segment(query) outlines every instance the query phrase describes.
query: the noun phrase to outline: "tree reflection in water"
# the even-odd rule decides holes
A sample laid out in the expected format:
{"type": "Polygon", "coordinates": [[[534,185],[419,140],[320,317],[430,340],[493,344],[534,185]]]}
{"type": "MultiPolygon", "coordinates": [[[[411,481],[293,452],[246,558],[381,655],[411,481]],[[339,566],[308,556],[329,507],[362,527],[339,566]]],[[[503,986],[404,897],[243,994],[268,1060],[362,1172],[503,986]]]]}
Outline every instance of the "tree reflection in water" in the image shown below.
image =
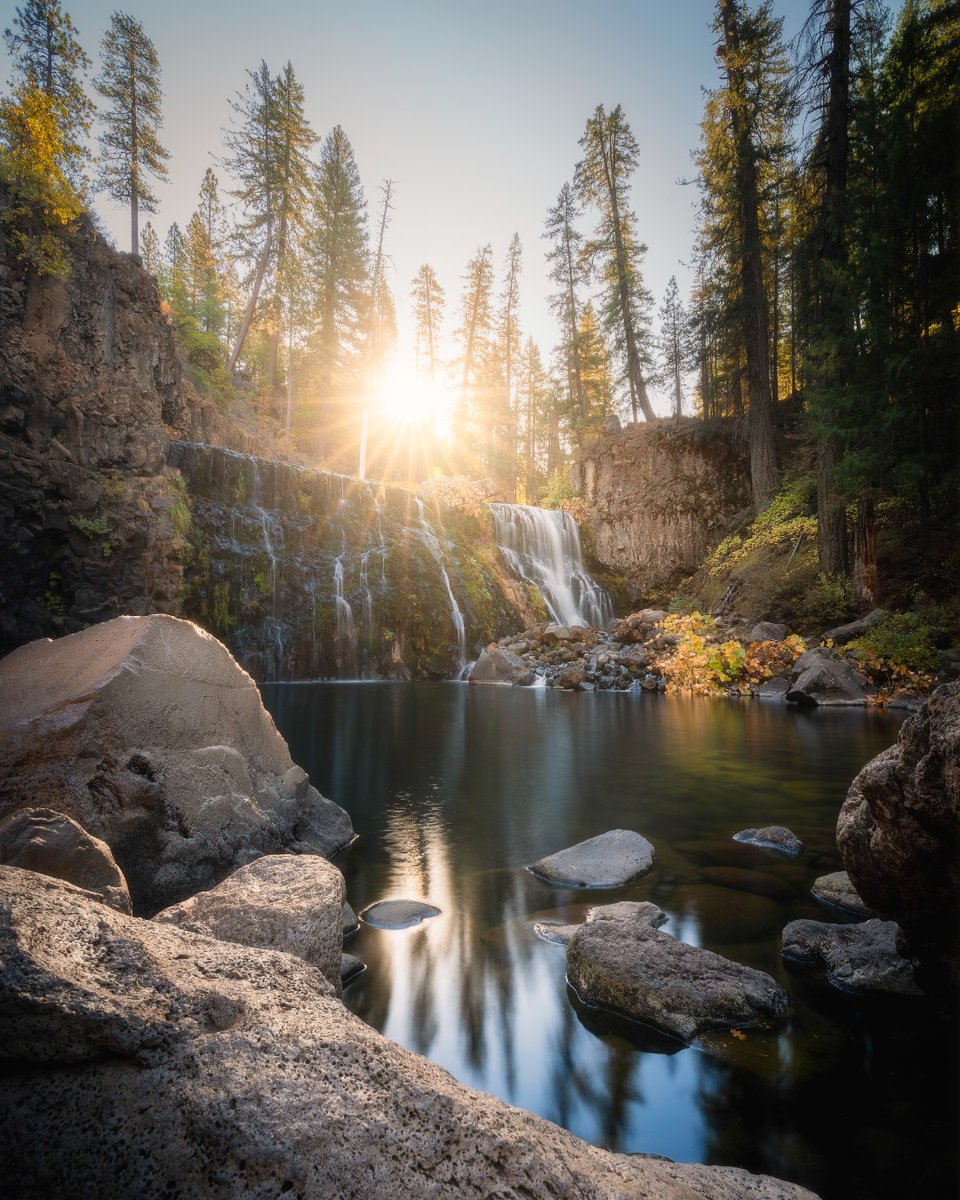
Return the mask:
{"type": "Polygon", "coordinates": [[[442,914],[406,932],[362,927],[349,946],[370,968],[344,991],[347,1006],[399,1043],[425,1054],[465,1082],[554,1120],[595,1143],[626,1151],[745,1166],[809,1184],[826,1197],[893,1198],[907,1191],[901,1158],[925,1174],[927,1195],[949,1195],[955,1098],[943,1031],[924,1010],[862,1006],[785,972],[779,957],[779,931],[791,918],[827,916],[808,895],[814,877],[840,867],[834,840],[835,817],[851,778],[865,761],[895,740],[899,719],[876,711],[797,712],[782,705],[428,684],[324,684],[264,686],[265,701],[315,785],[350,811],[361,840],[341,857],[350,901],[357,910],[377,900],[400,897],[428,900],[442,914]],[[669,914],[668,932],[772,973],[794,997],[794,1011],[783,1029],[736,1039],[721,1033],[692,1048],[581,1006],[565,987],[564,950],[533,935],[533,919],[580,920],[597,893],[551,888],[524,869],[527,862],[616,826],[638,829],[657,846],[657,865],[643,880],[599,895],[599,901],[652,899],[669,914]],[[788,860],[730,841],[737,829],[769,823],[787,824],[806,844],[800,859],[788,860]]]}

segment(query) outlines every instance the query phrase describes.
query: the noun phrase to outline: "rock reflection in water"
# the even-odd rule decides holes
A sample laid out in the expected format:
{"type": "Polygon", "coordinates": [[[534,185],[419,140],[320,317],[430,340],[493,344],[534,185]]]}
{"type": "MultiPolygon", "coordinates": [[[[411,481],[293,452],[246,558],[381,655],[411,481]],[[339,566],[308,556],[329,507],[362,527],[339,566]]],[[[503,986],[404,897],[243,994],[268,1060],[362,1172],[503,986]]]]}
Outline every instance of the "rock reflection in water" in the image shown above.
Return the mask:
{"type": "Polygon", "coordinates": [[[440,907],[441,915],[407,931],[361,928],[349,946],[370,968],[344,991],[345,1003],[388,1036],[430,1057],[465,1082],[556,1121],[592,1142],[627,1151],[745,1166],[807,1184],[825,1196],[884,1200],[908,1193],[906,1169],[921,1153],[898,1156],[906,1138],[922,1146],[926,1195],[950,1194],[956,1098],[942,1031],[926,1009],[861,1005],[784,970],[778,936],[789,919],[824,916],[808,892],[815,877],[840,866],[832,834],[847,784],[863,763],[897,738],[898,717],[870,711],[799,712],[770,704],[421,684],[269,685],[263,695],[294,755],[321,790],[349,810],[361,840],[343,856],[349,899],[357,910],[380,899],[414,896],[440,907]],[[537,938],[532,925],[550,912],[582,920],[583,904],[651,899],[669,915],[664,931],[771,973],[791,994],[795,1006],[783,1028],[738,1040],[720,1033],[691,1048],[580,1006],[566,991],[564,949],[537,938]],[[552,888],[524,868],[543,855],[618,826],[635,829],[654,842],[658,857],[652,873],[622,888],[593,892],[552,888]],[[731,842],[737,829],[772,823],[787,824],[806,843],[804,853],[792,861],[731,842]]]}

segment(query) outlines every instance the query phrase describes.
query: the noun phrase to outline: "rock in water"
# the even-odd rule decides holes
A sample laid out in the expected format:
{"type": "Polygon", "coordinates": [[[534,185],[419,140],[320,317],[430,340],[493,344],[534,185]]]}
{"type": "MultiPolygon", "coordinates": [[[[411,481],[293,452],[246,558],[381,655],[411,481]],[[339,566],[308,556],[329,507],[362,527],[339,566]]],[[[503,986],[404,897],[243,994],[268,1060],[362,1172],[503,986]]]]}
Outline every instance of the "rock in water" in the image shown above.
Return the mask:
{"type": "Polygon", "coordinates": [[[583,1001],[643,1022],[688,1042],[707,1030],[751,1027],[772,1024],[788,1009],[788,996],[770,976],[714,953],[678,941],[646,924],[620,921],[594,921],[584,925],[570,943],[567,952],[567,980],[583,1001]]]}
{"type": "Polygon", "coordinates": [[[811,888],[811,892],[815,899],[825,906],[866,920],[876,915],[863,901],[856,891],[846,871],[837,871],[817,878],[811,888]]]}
{"type": "Polygon", "coordinates": [[[99,895],[105,903],[128,915],[131,911],[130,896],[126,881],[106,843],[88,833],[70,817],[48,808],[16,809],[0,821],[0,864],[14,866],[67,881],[93,894],[99,895]]]}
{"type": "Polygon", "coordinates": [[[0,662],[0,814],[41,803],[68,815],[109,846],[126,878],[135,910],[150,913],[217,883],[234,868],[264,854],[288,849],[329,855],[353,839],[349,815],[310,786],[305,772],[294,766],[287,747],[264,708],[257,687],[221,643],[191,623],[168,616],[120,617],[56,641],[42,640],[21,647],[0,662]]]}
{"type": "MultiPolygon", "coordinates": [[[[656,905],[649,901],[640,902],[623,901],[612,904],[592,907],[586,914],[585,922],[602,921],[612,921],[635,922],[653,927],[659,927],[667,922],[668,916],[656,905]]],[[[550,922],[538,922],[533,925],[534,933],[543,940],[567,946],[582,926],[581,924],[562,924],[550,922]]]]}
{"type": "Polygon", "coordinates": [[[846,870],[863,901],[880,916],[896,921],[905,934],[921,987],[933,993],[960,993],[960,910],[960,682],[940,686],[920,711],[902,724],[898,743],[869,762],[852,783],[838,818],[837,841],[846,870]]]}
{"type": "Polygon", "coordinates": [[[529,868],[533,873],[552,883],[577,887],[617,887],[649,871],[654,862],[654,848],[648,840],[634,831],[618,829],[601,834],[541,859],[529,868]]]}
{"type": "Polygon", "coordinates": [[[803,705],[839,706],[860,705],[864,703],[868,690],[868,681],[852,664],[828,648],[818,647],[807,652],[797,659],[791,673],[789,689],[786,694],[787,701],[803,705]]]}
{"type": "Polygon", "coordinates": [[[514,684],[528,686],[534,682],[535,674],[517,655],[492,643],[483,652],[471,670],[467,680],[472,684],[514,684]]]}
{"type": "Polygon", "coordinates": [[[412,927],[420,924],[426,920],[440,915],[440,909],[427,903],[413,900],[396,899],[377,902],[369,906],[361,912],[360,917],[367,924],[377,928],[398,930],[412,927]]]}
{"type": "Polygon", "coordinates": [[[344,879],[337,867],[318,855],[268,855],[240,868],[217,886],[158,913],[154,919],[229,942],[292,953],[316,967],[339,990],[343,936],[344,879]]]}
{"type": "Polygon", "coordinates": [[[231,1200],[289,1193],[311,1200],[345,1196],[415,1200],[503,1195],[591,1197],[614,1200],[645,1196],[668,1200],[815,1200],[802,1188],[737,1170],[615,1154],[589,1145],[548,1122],[465,1087],[440,1068],[390,1042],[344,1008],[319,972],[294,956],[207,939],[170,925],[123,916],[62,882],[12,868],[0,868],[1,1053],[4,1058],[4,1102],[0,1107],[0,1154],[5,1178],[16,1180],[18,1200],[176,1195],[231,1200]]]}
{"type": "Polygon", "coordinates": [[[828,982],[837,989],[858,993],[889,993],[914,996],[922,994],[914,981],[912,964],[897,951],[898,928],[895,923],[873,919],[860,923],[841,925],[805,920],[793,921],[783,929],[781,950],[784,960],[798,966],[824,968],[828,982]]]}
{"type": "Polygon", "coordinates": [[[733,836],[733,840],[741,843],[753,845],[763,849],[772,850],[791,857],[799,855],[803,849],[803,843],[791,830],[781,826],[768,826],[743,830],[733,836]]]}

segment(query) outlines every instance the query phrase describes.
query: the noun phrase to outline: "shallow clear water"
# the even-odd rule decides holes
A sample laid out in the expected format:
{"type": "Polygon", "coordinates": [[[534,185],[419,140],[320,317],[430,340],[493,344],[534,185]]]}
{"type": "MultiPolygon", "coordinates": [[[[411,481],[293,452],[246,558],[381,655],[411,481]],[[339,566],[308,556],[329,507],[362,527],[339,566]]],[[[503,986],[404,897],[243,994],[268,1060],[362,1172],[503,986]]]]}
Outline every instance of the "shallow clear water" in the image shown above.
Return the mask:
{"type": "Polygon", "coordinates": [[[556,1121],[592,1142],[619,1150],[746,1167],[804,1183],[829,1200],[954,1195],[953,1154],[956,1115],[955,1045],[923,1001],[858,1001],[784,970],[778,954],[780,929],[794,917],[836,920],[808,896],[814,877],[841,867],[833,838],[837,812],[855,771],[896,738],[900,718],[876,711],[792,710],[781,704],[433,684],[265,684],[262,694],[292,752],[322,792],[348,809],[361,839],[340,860],[355,910],[385,898],[420,898],[439,906],[442,915],[411,931],[382,931],[364,925],[348,945],[369,967],[343,994],[349,1007],[385,1034],[447,1068],[462,1081],[556,1121]],[[690,1049],[647,1029],[582,1007],[564,985],[564,950],[533,935],[533,919],[580,920],[588,904],[619,899],[652,899],[669,914],[668,932],[774,974],[794,1000],[787,1022],[775,1032],[714,1036],[690,1049]],[[616,826],[637,829],[655,844],[658,860],[651,874],[624,888],[599,892],[549,887],[523,868],[545,854],[616,826]],[[787,824],[807,846],[796,861],[730,841],[744,826],[787,824]]]}

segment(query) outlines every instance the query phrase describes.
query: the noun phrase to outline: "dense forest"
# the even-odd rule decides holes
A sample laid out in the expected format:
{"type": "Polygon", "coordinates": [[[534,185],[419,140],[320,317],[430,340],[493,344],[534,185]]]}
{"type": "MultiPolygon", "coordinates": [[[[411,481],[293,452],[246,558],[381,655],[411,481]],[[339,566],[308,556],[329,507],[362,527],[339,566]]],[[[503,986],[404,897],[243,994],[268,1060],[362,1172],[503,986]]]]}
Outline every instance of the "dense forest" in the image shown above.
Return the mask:
{"type": "MultiPolygon", "coordinates": [[[[480,244],[464,270],[459,296],[447,295],[429,261],[420,266],[406,296],[394,295],[387,279],[391,214],[402,200],[392,179],[365,191],[347,132],[339,124],[323,135],[306,118],[304,87],[292,64],[253,66],[232,101],[233,119],[198,186],[196,210],[184,228],[157,229],[150,219],[172,158],[163,141],[162,69],[147,31],[134,17],[115,12],[94,65],[59,0],[26,0],[4,34],[13,74],[0,108],[3,217],[33,271],[64,270],[63,241],[99,192],[130,206],[130,248],[155,277],[193,380],[225,407],[251,396],[294,455],[343,472],[404,481],[440,472],[488,479],[501,499],[556,502],[568,494],[564,466],[616,419],[654,421],[650,387],[670,393],[676,418],[734,419],[749,448],[754,511],[761,512],[800,471],[809,481],[804,519],[816,513],[819,565],[826,579],[841,579],[863,606],[877,598],[877,529],[886,521],[929,559],[951,544],[960,486],[960,80],[960,6],[950,0],[907,0],[895,19],[875,0],[813,0],[801,37],[788,45],[770,3],[717,0],[713,23],[719,77],[705,96],[693,184],[699,191],[692,292],[685,300],[672,279],[659,308],[644,278],[645,237],[630,203],[641,151],[623,108],[598,105],[579,134],[579,157],[544,218],[543,247],[480,244]],[[411,304],[416,345],[398,349],[413,362],[424,395],[418,423],[387,424],[377,403],[397,341],[397,305],[411,304]],[[554,347],[539,346],[523,331],[520,300],[523,256],[546,253],[558,336],[554,347]],[[451,331],[457,357],[442,352],[451,331]]],[[[955,548],[941,567],[946,579],[960,571],[955,548]]]]}

